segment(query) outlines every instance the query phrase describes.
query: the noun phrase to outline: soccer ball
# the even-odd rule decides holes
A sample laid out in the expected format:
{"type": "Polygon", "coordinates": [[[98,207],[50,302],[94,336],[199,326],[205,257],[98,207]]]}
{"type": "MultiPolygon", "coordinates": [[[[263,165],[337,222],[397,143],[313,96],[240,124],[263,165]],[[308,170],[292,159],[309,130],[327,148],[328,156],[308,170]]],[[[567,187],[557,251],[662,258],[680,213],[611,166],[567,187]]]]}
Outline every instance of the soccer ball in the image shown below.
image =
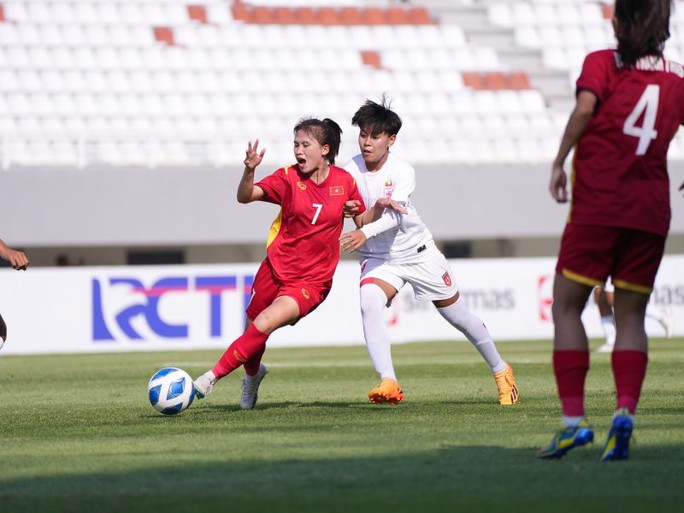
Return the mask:
{"type": "Polygon", "coordinates": [[[166,367],[155,373],[150,379],[148,383],[148,398],[153,407],[163,414],[170,415],[178,414],[189,406],[193,402],[195,391],[192,379],[189,374],[181,369],[173,367],[166,367]]]}

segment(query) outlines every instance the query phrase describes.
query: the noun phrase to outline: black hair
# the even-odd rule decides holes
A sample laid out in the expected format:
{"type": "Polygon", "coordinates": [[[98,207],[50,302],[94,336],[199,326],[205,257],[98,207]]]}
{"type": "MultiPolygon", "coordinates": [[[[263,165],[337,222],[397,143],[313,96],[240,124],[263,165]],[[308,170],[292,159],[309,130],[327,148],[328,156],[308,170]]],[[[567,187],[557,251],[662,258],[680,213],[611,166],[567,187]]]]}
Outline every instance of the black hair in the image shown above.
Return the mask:
{"type": "Polygon", "coordinates": [[[387,133],[390,136],[398,134],[402,124],[402,120],[395,112],[391,110],[391,102],[384,93],[379,104],[375,102],[367,99],[361,107],[357,110],[352,119],[352,125],[357,126],[362,130],[375,134],[387,133]]]}
{"type": "Polygon", "coordinates": [[[334,120],[327,118],[321,120],[314,118],[303,118],[294,126],[294,132],[303,131],[318,141],[319,144],[329,146],[329,152],[326,158],[329,164],[334,164],[336,155],[338,155],[341,142],[342,129],[334,120]]]}
{"type": "Polygon", "coordinates": [[[669,25],[670,13],[672,9],[672,0],[616,0],[614,15],[616,21],[615,34],[618,44],[617,51],[623,64],[627,67],[633,67],[640,58],[647,56],[663,57],[664,43],[670,37],[669,25]]]}

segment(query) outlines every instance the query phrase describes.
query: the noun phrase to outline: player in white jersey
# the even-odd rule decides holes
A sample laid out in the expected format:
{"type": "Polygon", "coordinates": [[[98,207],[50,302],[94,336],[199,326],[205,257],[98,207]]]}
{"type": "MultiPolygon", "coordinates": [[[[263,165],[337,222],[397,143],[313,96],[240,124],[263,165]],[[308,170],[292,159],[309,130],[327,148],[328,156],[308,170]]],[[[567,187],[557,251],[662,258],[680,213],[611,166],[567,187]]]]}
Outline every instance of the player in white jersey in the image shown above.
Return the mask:
{"type": "Polygon", "coordinates": [[[378,200],[391,199],[405,207],[406,214],[387,208],[379,219],[341,237],[342,249],[352,252],[358,251],[361,265],[360,300],[364,334],[369,355],[382,382],[368,394],[373,403],[398,403],[404,396],[393,367],[389,334],[383,316],[384,309],[407,282],[412,285],[417,299],[432,301],[438,311],[449,323],[462,332],[481,354],[493,372],[498,390],[500,403],[509,405],[518,402],[518,392],[511,366],[502,359],[484,323],[467,309],[461,300],[447,260],[435,245],[432,235],[420,218],[410,198],[415,188],[415,171],[413,166],[390,152],[402,124],[398,115],[390,109],[389,103],[384,96],[381,104],[368,100],[361,106],[352,119],[352,124],[359,127],[359,145],[361,152],[343,167],[356,179],[359,190],[366,205],[374,205],[378,200]]]}
{"type": "MultiPolygon", "coordinates": [[[[614,301],[614,287],[609,277],[604,287],[598,286],[594,288],[593,295],[594,300],[598,308],[601,322],[601,326],[605,337],[605,342],[595,350],[599,353],[610,353],[614,350],[616,337],[615,317],[613,309],[614,301]]],[[[650,300],[646,307],[645,317],[654,319],[661,325],[667,338],[672,338],[674,329],[674,323],[668,308],[661,309],[652,305],[650,300]]]]}

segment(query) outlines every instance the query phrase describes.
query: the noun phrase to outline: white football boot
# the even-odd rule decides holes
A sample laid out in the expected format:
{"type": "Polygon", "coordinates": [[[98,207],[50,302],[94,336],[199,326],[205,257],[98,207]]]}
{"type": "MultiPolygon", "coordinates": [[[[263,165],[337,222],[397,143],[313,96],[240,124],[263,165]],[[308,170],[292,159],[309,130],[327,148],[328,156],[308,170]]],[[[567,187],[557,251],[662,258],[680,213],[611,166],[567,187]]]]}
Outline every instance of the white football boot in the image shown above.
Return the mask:
{"type": "Polygon", "coordinates": [[[208,395],[212,391],[213,387],[217,380],[215,376],[211,370],[209,370],[194,381],[195,393],[197,399],[202,399],[208,395]]]}
{"type": "Polygon", "coordinates": [[[255,376],[246,375],[242,381],[242,392],[240,405],[241,409],[254,409],[258,398],[258,390],[261,382],[269,371],[264,364],[260,364],[259,370],[255,376]]]}

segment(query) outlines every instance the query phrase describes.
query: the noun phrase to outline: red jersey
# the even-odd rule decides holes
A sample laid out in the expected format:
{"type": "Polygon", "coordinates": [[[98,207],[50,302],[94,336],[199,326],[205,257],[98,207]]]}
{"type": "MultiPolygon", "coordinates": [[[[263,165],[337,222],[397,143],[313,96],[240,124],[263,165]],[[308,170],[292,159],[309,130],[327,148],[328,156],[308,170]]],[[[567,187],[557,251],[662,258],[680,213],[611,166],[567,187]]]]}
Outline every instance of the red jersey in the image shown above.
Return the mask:
{"type": "Polygon", "coordinates": [[[267,255],[277,278],[280,282],[302,281],[319,284],[331,283],[334,272],[340,257],[340,237],[344,221],[343,208],[346,200],[359,200],[361,205],[357,215],[365,212],[365,206],[352,176],[343,169],[331,165],[329,175],[320,185],[301,174],[298,164],[277,170],[254,185],[263,189],[265,195],[261,200],[281,205],[281,211],[271,227],[267,255]]]}
{"type": "Polygon", "coordinates": [[[666,236],[670,222],[670,193],[666,158],[669,144],[680,125],[684,123],[684,69],[681,65],[661,58],[649,57],[643,58],[632,68],[624,68],[616,50],[604,50],[591,53],[586,57],[581,74],[577,81],[577,91],[588,90],[598,98],[596,110],[579,141],[575,150],[572,184],[572,206],[569,222],[587,225],[616,226],[644,230],[666,236]]]}

